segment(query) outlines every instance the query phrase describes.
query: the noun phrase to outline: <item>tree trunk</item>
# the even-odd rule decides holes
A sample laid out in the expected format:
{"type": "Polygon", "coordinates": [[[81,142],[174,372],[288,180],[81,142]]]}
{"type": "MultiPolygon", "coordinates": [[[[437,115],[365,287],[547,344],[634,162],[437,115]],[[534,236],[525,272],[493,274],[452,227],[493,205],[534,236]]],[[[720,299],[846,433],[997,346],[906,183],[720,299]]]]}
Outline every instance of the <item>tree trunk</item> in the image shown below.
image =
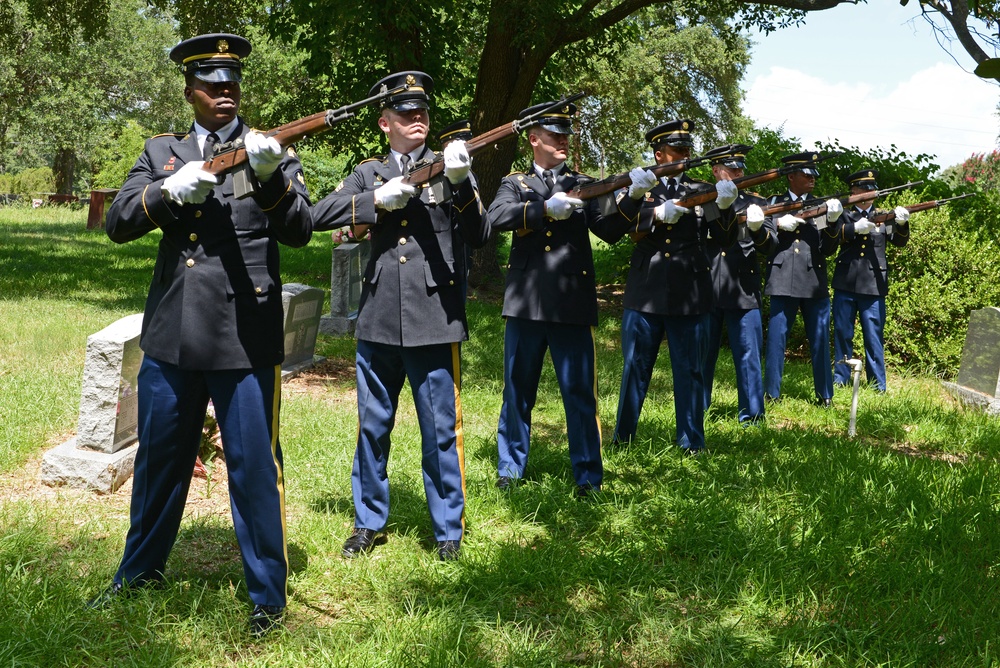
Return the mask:
{"type": "Polygon", "coordinates": [[[54,156],[52,169],[57,194],[72,195],[75,173],[75,169],[76,157],[73,148],[59,148],[54,156]]]}
{"type": "MultiPolygon", "coordinates": [[[[507,4],[495,2],[491,11],[488,32],[479,64],[476,92],[472,104],[472,126],[476,133],[482,133],[515,120],[519,111],[530,106],[533,89],[545,64],[552,54],[551,47],[535,44],[533,50],[527,51],[516,46],[518,33],[517,16],[511,15],[507,4]]],[[[508,173],[517,153],[517,138],[511,138],[496,144],[493,150],[485,150],[475,155],[474,168],[484,205],[489,206],[495,196],[503,177],[508,173]]],[[[501,283],[503,278],[497,259],[498,239],[495,233],[486,245],[473,253],[470,268],[469,284],[479,287],[501,283]]]]}

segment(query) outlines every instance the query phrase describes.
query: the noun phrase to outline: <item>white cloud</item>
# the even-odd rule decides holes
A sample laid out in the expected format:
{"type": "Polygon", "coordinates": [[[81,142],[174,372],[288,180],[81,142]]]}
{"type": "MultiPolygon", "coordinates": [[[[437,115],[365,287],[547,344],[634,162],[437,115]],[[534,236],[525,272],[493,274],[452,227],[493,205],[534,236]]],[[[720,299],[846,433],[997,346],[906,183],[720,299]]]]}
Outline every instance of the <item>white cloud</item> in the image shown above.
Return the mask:
{"type": "Polygon", "coordinates": [[[879,146],[887,148],[892,144],[909,154],[926,153],[937,157],[936,162],[944,167],[961,162],[974,152],[991,151],[996,147],[1000,123],[996,114],[1000,89],[960,70],[956,66],[940,63],[916,73],[890,90],[876,82],[858,80],[830,82],[794,69],[775,66],[749,83],[744,112],[759,124],[775,128],[784,125],[784,135],[801,138],[805,150],[812,148],[815,142],[837,139],[843,145],[869,149],[879,146]]]}

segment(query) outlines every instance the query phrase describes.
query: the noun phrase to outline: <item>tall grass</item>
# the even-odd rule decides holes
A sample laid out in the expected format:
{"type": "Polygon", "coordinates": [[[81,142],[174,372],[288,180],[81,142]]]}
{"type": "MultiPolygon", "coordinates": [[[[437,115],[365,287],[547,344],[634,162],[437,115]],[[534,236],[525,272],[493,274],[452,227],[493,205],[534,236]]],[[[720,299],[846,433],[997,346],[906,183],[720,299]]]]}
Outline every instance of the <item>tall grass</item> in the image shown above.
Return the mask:
{"type": "MultiPolygon", "coordinates": [[[[672,444],[674,427],[670,372],[663,352],[634,444],[605,450],[605,491],[585,503],[574,500],[561,400],[551,367],[543,373],[526,482],[508,493],[496,490],[496,427],[502,384],[502,321],[496,294],[473,294],[468,305],[473,337],[462,349],[468,499],[466,537],[460,562],[437,562],[420,476],[419,436],[411,399],[403,392],[390,465],[392,507],[386,542],[367,557],[345,562],[338,554],[353,522],[349,477],[356,430],[352,340],[321,337],[319,350],[331,360],[322,372],[285,387],[282,409],[292,578],[286,630],[253,644],[246,633],[247,599],[223,486],[195,485],[163,590],[148,591],[101,612],[85,611],[80,602],[108,583],[122,551],[128,520],[127,493],[99,496],[37,485],[40,454],[75,430],[85,336],[142,307],[155,253],[155,236],[120,247],[85,229],[81,212],[0,210],[0,666],[988,666],[1000,664],[995,649],[1000,632],[1000,477],[997,465],[1000,431],[997,420],[963,410],[945,396],[934,379],[890,374],[888,396],[862,390],[857,439],[846,438],[848,395],[838,390],[832,412],[813,407],[809,363],[795,360],[786,365],[785,401],[772,407],[763,427],[738,427],[732,361],[723,352],[707,428],[710,457],[684,459],[672,444]]],[[[612,430],[621,366],[618,339],[620,311],[611,302],[598,329],[600,408],[605,435],[612,430]]],[[[329,286],[329,239],[319,237],[308,248],[282,251],[285,280],[329,286]]]]}

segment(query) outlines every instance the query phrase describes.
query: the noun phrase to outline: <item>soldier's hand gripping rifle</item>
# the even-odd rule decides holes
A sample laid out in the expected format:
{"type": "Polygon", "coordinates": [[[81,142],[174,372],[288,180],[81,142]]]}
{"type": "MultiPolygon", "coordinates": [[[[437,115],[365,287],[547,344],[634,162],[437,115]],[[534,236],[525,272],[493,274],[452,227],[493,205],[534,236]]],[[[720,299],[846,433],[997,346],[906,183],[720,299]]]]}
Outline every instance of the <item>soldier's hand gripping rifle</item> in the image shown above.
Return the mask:
{"type": "MultiPolygon", "coordinates": [[[[952,201],[959,200],[974,196],[977,193],[967,193],[965,194],[943,199],[929,201],[903,207],[910,213],[918,212],[937,208],[944,204],[952,201]]],[[[894,211],[885,211],[873,215],[868,219],[874,223],[890,223],[896,219],[896,215],[894,211]]]]}
{"type": "MultiPolygon", "coordinates": [[[[916,181],[907,183],[894,187],[875,191],[871,191],[826,199],[839,199],[845,208],[857,204],[870,201],[889,193],[906,189],[922,184],[924,181],[916,181]]],[[[803,209],[796,217],[804,219],[809,219],[816,218],[823,216],[827,213],[827,206],[824,201],[823,204],[803,209]]],[[[767,215],[774,215],[772,212],[767,215]]]]}
{"type": "MultiPolygon", "coordinates": [[[[384,87],[378,94],[338,108],[315,113],[262,133],[266,137],[273,137],[283,149],[306,137],[321,133],[329,129],[334,125],[353,116],[356,110],[385,98],[408,90],[411,85],[406,84],[390,89],[384,87]]],[[[219,144],[215,146],[215,155],[202,166],[203,170],[215,175],[221,175],[233,170],[234,192],[236,199],[243,199],[256,191],[256,182],[251,176],[251,170],[242,137],[232,141],[219,144]]]]}
{"type": "MultiPolygon", "coordinates": [[[[802,165],[784,165],[784,166],[749,175],[746,175],[732,179],[732,183],[741,190],[774,180],[784,175],[801,169],[802,165]]],[[[677,201],[677,205],[688,208],[702,205],[715,200],[718,194],[714,186],[711,186],[677,201]]],[[[814,162],[819,162],[839,156],[842,153],[830,153],[816,159],[814,162]]],[[[669,163],[648,168],[659,176],[656,169],[685,162],[679,161],[675,163],[669,163]]],[[[702,157],[695,160],[699,165],[712,159],[702,157]]],[[[631,179],[625,174],[623,188],[631,183],[631,179]]],[[[645,236],[646,232],[639,232],[632,236],[636,239],[645,236]]],[[[737,218],[738,222],[745,222],[746,218],[745,213],[737,218]]],[[[676,170],[674,174],[684,170],[676,170]]]]}
{"type": "MultiPolygon", "coordinates": [[[[632,182],[629,171],[613,175],[600,180],[580,181],[576,187],[567,195],[584,201],[612,193],[629,186],[632,182]]],[[[671,177],[709,162],[709,158],[699,157],[648,166],[641,168],[652,172],[657,178],[666,177],[671,177]]]]}
{"type": "MultiPolygon", "coordinates": [[[[467,140],[465,144],[469,155],[472,156],[500,141],[517,135],[526,128],[534,124],[545,115],[585,96],[586,92],[579,92],[559,100],[531,115],[505,124],[467,140]]],[[[441,203],[451,199],[451,185],[444,177],[444,155],[437,155],[433,158],[421,160],[411,166],[403,179],[403,183],[418,186],[426,183],[431,190],[431,202],[441,203]]]]}

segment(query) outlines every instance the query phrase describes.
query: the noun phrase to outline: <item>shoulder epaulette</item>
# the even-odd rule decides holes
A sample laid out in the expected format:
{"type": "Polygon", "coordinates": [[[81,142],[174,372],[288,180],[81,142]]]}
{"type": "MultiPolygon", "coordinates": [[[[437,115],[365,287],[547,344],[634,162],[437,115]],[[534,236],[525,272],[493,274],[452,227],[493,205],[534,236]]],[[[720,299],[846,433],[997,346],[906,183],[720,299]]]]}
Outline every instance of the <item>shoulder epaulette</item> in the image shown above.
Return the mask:
{"type": "Polygon", "coordinates": [[[505,176],[506,177],[520,175],[526,175],[526,173],[522,171],[513,171],[509,173],[505,176]]]}
{"type": "Polygon", "coordinates": [[[376,155],[363,160],[358,164],[364,164],[368,162],[374,161],[378,161],[383,162],[387,159],[385,155],[376,155]]]}
{"type": "Polygon", "coordinates": [[[182,133],[163,133],[152,136],[151,138],[168,137],[168,136],[173,137],[183,137],[187,135],[187,131],[182,133]]]}

